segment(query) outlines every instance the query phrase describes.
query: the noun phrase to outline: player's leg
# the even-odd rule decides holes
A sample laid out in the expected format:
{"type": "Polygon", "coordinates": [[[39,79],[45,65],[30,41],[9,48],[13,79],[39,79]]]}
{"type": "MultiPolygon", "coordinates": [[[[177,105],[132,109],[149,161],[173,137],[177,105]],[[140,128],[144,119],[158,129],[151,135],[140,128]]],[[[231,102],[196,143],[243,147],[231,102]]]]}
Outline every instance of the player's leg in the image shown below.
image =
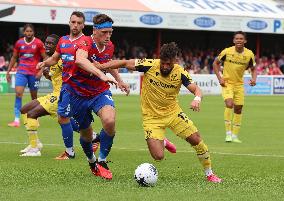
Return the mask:
{"type": "Polygon", "coordinates": [[[31,100],[37,99],[37,94],[39,86],[39,84],[40,80],[38,79],[36,79],[36,77],[32,75],[28,75],[28,86],[30,90],[31,99],[33,99],[31,100]]]}
{"type": "Polygon", "coordinates": [[[233,99],[233,88],[231,85],[227,84],[226,87],[222,87],[222,94],[224,101],[225,105],[224,114],[224,119],[226,135],[225,141],[227,142],[231,142],[232,140],[232,112],[234,104],[233,99]]]}
{"type": "Polygon", "coordinates": [[[103,127],[100,133],[100,151],[98,160],[100,164],[107,168],[106,159],[110,152],[115,134],[115,121],[116,115],[114,103],[112,96],[110,91],[106,91],[98,96],[92,105],[92,110],[100,117],[102,124],[103,127]]]}
{"type": "Polygon", "coordinates": [[[241,86],[237,87],[236,88],[234,94],[234,107],[233,122],[232,137],[232,141],[237,143],[241,143],[241,142],[238,137],[241,125],[242,115],[242,110],[244,103],[244,88],[241,86]]]}
{"type": "Polygon", "coordinates": [[[195,150],[200,162],[204,169],[205,174],[209,182],[221,182],[221,179],[214,175],[212,170],[211,163],[210,155],[207,146],[203,141],[197,129],[193,123],[187,116],[186,114],[181,111],[174,116],[173,116],[171,122],[170,120],[169,128],[177,135],[191,144],[191,145],[195,150]]]}
{"type": "Polygon", "coordinates": [[[109,170],[107,166],[106,167],[96,161],[96,157],[93,150],[93,143],[92,145],[93,137],[93,131],[91,125],[92,120],[93,122],[92,110],[88,108],[89,104],[85,104],[83,100],[78,108],[74,109],[74,116],[75,120],[79,123],[80,135],[80,143],[83,150],[88,160],[91,171],[94,175],[99,176],[106,179],[112,179],[112,174],[110,170],[109,170]]]}
{"type": "Polygon", "coordinates": [[[37,119],[42,116],[49,115],[49,114],[43,106],[42,106],[40,101],[38,101],[38,104],[33,108],[27,112],[27,119],[26,128],[29,138],[29,142],[31,146],[31,147],[27,152],[22,154],[21,156],[39,156],[41,155],[40,151],[41,147],[39,146],[38,131],[39,124],[37,119]]]}
{"type": "MultiPolygon", "coordinates": [[[[185,138],[187,139],[185,140],[191,144],[191,145],[195,150],[198,158],[200,162],[204,169],[204,171],[208,181],[210,182],[219,183],[223,180],[219,178],[213,173],[212,168],[211,159],[209,151],[207,146],[203,141],[198,131],[185,138]]],[[[190,128],[189,133],[191,132],[191,129],[190,128]]]]}
{"type": "Polygon", "coordinates": [[[164,152],[165,144],[164,146],[165,133],[166,123],[165,118],[154,118],[150,116],[144,115],[143,116],[143,126],[145,139],[147,143],[149,151],[153,159],[157,161],[160,161],[164,159],[164,152]]]}
{"type": "Polygon", "coordinates": [[[72,115],[71,107],[70,102],[71,94],[62,86],[59,99],[58,102],[58,122],[60,125],[62,132],[62,136],[64,143],[65,147],[65,151],[57,157],[54,159],[61,160],[71,159],[75,158],[75,154],[73,146],[73,132],[72,125],[70,121],[70,118],[72,115]]]}
{"type": "Polygon", "coordinates": [[[19,127],[20,125],[20,110],[22,106],[22,98],[24,91],[26,84],[27,86],[28,80],[25,74],[16,73],[15,78],[15,92],[16,94],[14,106],[14,111],[15,117],[14,121],[8,124],[8,126],[13,127],[19,127]]]}
{"type": "MultiPolygon", "coordinates": [[[[24,126],[26,127],[27,123],[27,115],[28,111],[32,110],[34,108],[38,105],[39,105],[39,101],[37,100],[32,100],[32,101],[26,104],[22,107],[20,111],[22,116],[24,126]]],[[[31,148],[31,144],[29,142],[29,145],[20,151],[21,153],[25,153],[31,148]]],[[[42,145],[38,140],[38,144],[42,146],[42,145]]]]}

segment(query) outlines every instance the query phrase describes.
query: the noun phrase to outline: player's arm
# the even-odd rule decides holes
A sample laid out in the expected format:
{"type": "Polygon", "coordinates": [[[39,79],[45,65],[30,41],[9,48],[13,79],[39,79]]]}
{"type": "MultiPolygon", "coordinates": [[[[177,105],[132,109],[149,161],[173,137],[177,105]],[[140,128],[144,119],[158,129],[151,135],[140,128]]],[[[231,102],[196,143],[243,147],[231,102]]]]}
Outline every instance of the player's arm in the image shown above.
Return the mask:
{"type": "Polygon", "coordinates": [[[213,68],[215,74],[216,74],[218,81],[219,79],[219,84],[223,87],[225,87],[225,82],[223,78],[221,72],[220,74],[221,63],[225,61],[226,57],[226,54],[224,49],[218,56],[219,57],[216,57],[213,63],[213,68]]]}
{"type": "Polygon", "coordinates": [[[200,111],[200,105],[202,97],[202,93],[200,88],[194,83],[191,77],[188,72],[184,70],[181,74],[181,79],[182,83],[191,93],[195,95],[195,97],[191,103],[190,108],[194,111],[200,111]]]}
{"type": "Polygon", "coordinates": [[[186,88],[193,94],[195,95],[195,97],[191,103],[191,107],[190,108],[194,111],[195,111],[199,112],[200,110],[200,105],[202,98],[202,92],[200,88],[194,83],[190,83],[186,88]]]}
{"type": "Polygon", "coordinates": [[[135,59],[131,59],[129,60],[112,60],[106,63],[102,64],[94,63],[94,65],[98,68],[102,70],[113,69],[123,68],[124,67],[130,70],[136,71],[134,70],[136,70],[135,63],[135,59]]]}
{"type": "Polygon", "coordinates": [[[113,80],[113,79],[108,77],[100,70],[96,68],[94,68],[94,66],[88,59],[88,52],[82,49],[78,49],[76,52],[76,57],[75,64],[79,67],[86,71],[95,75],[98,77],[102,80],[109,83],[117,85],[117,81],[113,80]]]}
{"type": "Polygon", "coordinates": [[[13,53],[13,54],[10,60],[8,68],[6,75],[7,82],[11,82],[11,77],[10,72],[11,70],[14,66],[18,58],[18,52],[14,50],[13,53]]]}
{"type": "Polygon", "coordinates": [[[42,62],[40,62],[38,63],[36,68],[38,69],[42,69],[43,68],[46,66],[51,66],[57,64],[60,58],[60,55],[56,50],[53,55],[42,62]]]}
{"type": "Polygon", "coordinates": [[[117,69],[110,69],[108,70],[109,72],[115,79],[118,83],[118,87],[119,87],[121,91],[126,93],[126,95],[129,95],[130,91],[130,87],[129,84],[125,83],[122,79],[117,69]]]}
{"type": "Polygon", "coordinates": [[[252,69],[251,70],[251,75],[252,77],[249,83],[250,86],[255,86],[256,84],[257,75],[256,66],[255,68],[256,64],[255,59],[253,53],[249,63],[248,68],[252,69]]]}

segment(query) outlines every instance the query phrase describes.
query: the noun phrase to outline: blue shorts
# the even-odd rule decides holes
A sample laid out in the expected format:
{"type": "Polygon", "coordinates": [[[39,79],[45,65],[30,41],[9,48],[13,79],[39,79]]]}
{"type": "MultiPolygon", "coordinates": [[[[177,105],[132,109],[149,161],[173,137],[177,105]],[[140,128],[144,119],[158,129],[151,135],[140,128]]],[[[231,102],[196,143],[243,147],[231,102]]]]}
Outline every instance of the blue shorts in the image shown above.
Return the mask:
{"type": "Polygon", "coordinates": [[[30,75],[18,73],[16,73],[15,78],[15,86],[21,86],[26,87],[27,84],[28,86],[31,91],[35,91],[38,90],[39,86],[39,84],[40,80],[35,77],[34,75],[30,75]]]}
{"type": "Polygon", "coordinates": [[[114,101],[113,101],[111,92],[108,90],[94,97],[83,97],[78,95],[72,90],[68,84],[64,84],[61,89],[61,91],[58,103],[58,113],[60,116],[67,117],[73,117],[79,124],[79,128],[81,129],[85,129],[89,127],[93,121],[92,110],[96,113],[103,107],[107,105],[114,107],[114,101]]]}

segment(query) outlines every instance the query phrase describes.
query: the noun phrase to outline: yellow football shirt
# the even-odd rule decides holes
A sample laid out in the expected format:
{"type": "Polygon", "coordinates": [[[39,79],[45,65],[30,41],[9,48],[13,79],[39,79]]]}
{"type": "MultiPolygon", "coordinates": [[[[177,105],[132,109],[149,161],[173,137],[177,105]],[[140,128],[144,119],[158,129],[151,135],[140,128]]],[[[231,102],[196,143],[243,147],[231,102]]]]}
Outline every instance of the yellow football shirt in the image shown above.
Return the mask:
{"type": "Polygon", "coordinates": [[[245,47],[243,53],[239,53],[235,50],[235,46],[233,46],[223,50],[218,56],[218,60],[222,62],[223,62],[223,77],[225,81],[226,82],[230,84],[243,84],[243,77],[244,73],[247,68],[255,66],[255,57],[252,51],[246,48],[245,47]]]}
{"type": "Polygon", "coordinates": [[[53,87],[53,94],[57,94],[55,95],[59,96],[61,90],[62,82],[62,70],[63,66],[62,65],[62,61],[60,60],[59,59],[58,63],[52,66],[50,66],[50,70],[49,74],[51,77],[51,79],[53,87]]]}
{"type": "Polygon", "coordinates": [[[137,71],[144,72],[143,82],[142,83],[141,106],[143,115],[161,116],[168,115],[172,114],[180,110],[178,103],[177,97],[179,93],[182,83],[186,88],[189,84],[193,83],[192,79],[187,71],[177,64],[175,64],[173,69],[169,75],[165,77],[162,76],[160,70],[160,59],[135,59],[135,66],[137,71]]]}

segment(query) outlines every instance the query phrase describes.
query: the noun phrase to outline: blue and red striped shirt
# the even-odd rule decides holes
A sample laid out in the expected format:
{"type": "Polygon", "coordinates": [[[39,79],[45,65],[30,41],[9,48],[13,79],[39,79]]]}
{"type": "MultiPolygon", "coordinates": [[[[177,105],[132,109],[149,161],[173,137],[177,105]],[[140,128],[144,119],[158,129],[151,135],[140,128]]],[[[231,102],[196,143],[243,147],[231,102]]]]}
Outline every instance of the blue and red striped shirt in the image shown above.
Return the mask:
{"type": "Polygon", "coordinates": [[[36,75],[39,70],[36,69],[36,65],[40,62],[41,58],[41,54],[45,52],[45,50],[43,42],[39,39],[35,37],[33,39],[30,43],[26,42],[25,37],[23,37],[18,40],[15,44],[14,49],[14,53],[18,54],[19,57],[17,71],[19,73],[31,75],[36,75]]]}
{"type": "MultiPolygon", "coordinates": [[[[84,96],[95,96],[109,89],[109,84],[103,81],[96,76],[89,73],[80,68],[73,74],[75,75],[70,78],[71,82],[72,83],[68,82],[71,86],[79,95],[84,96]]],[[[91,36],[87,37],[86,43],[80,43],[79,47],[77,48],[84,50],[88,52],[88,58],[91,62],[96,61],[100,63],[105,63],[111,60],[113,56],[114,49],[114,45],[110,42],[105,46],[103,50],[100,51],[97,47],[96,43],[93,40],[91,36]]]]}

